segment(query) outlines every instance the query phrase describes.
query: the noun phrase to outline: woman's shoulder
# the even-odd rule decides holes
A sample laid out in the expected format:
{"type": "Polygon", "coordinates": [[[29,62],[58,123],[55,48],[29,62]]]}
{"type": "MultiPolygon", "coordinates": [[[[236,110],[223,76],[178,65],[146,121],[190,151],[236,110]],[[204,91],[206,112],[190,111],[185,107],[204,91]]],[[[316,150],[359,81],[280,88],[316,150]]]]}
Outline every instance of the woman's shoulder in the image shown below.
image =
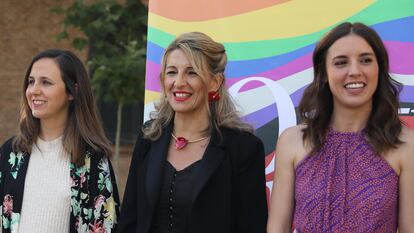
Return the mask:
{"type": "Polygon", "coordinates": [[[1,144],[2,148],[4,146],[8,146],[12,145],[13,141],[15,138],[15,136],[13,136],[4,141],[2,145],[1,144]]]}
{"type": "Polygon", "coordinates": [[[282,132],[278,138],[278,143],[299,143],[303,144],[303,130],[306,129],[306,125],[302,124],[301,124],[287,128],[282,132]]]}
{"type": "Polygon", "coordinates": [[[311,149],[310,145],[304,141],[303,135],[303,131],[307,126],[303,124],[301,124],[294,126],[290,127],[284,130],[277,140],[276,151],[277,156],[281,159],[285,159],[291,163],[293,163],[295,167],[301,161],[310,153],[311,149]]]}
{"type": "Polygon", "coordinates": [[[0,168],[2,171],[5,167],[9,167],[10,170],[12,165],[18,162],[20,165],[20,161],[24,161],[23,157],[27,156],[27,154],[26,153],[21,151],[17,151],[13,149],[13,145],[14,139],[16,137],[12,137],[8,139],[1,145],[0,150],[0,168]]]}
{"type": "Polygon", "coordinates": [[[254,161],[263,160],[264,162],[265,155],[263,141],[251,132],[228,128],[221,128],[220,130],[223,137],[222,145],[226,154],[231,158],[238,169],[242,170],[245,168],[250,166],[254,161]]]}
{"type": "Polygon", "coordinates": [[[152,142],[157,140],[161,135],[165,133],[165,131],[172,128],[172,123],[170,122],[164,122],[158,121],[155,119],[151,119],[144,122],[141,127],[139,127],[137,134],[137,142],[139,141],[143,141],[151,143],[152,142]]]}
{"type": "Polygon", "coordinates": [[[386,161],[390,163],[391,167],[393,167],[397,174],[401,174],[401,171],[408,169],[404,169],[414,163],[414,130],[407,127],[404,125],[400,134],[399,138],[402,143],[395,148],[393,148],[386,152],[383,156],[386,161]]]}
{"type": "Polygon", "coordinates": [[[255,144],[256,143],[261,143],[261,139],[258,137],[252,132],[235,129],[229,128],[224,128],[224,127],[220,129],[222,134],[224,134],[226,141],[244,142],[251,142],[255,144]]]}
{"type": "Polygon", "coordinates": [[[239,162],[248,161],[257,156],[264,156],[264,147],[263,143],[260,138],[255,135],[251,132],[238,130],[238,129],[222,128],[220,129],[223,139],[221,142],[221,144],[230,155],[234,156],[239,162]]]}
{"type": "Polygon", "coordinates": [[[400,137],[403,142],[411,143],[412,145],[414,138],[414,129],[406,126],[403,126],[402,129],[401,135],[400,137]]]}
{"type": "Polygon", "coordinates": [[[408,162],[409,161],[414,162],[414,129],[404,126],[401,133],[400,138],[400,139],[403,143],[397,148],[396,152],[401,156],[402,162],[406,161],[408,162]]]}
{"type": "Polygon", "coordinates": [[[0,149],[0,153],[7,153],[7,152],[9,153],[13,151],[13,142],[15,137],[12,137],[8,139],[1,145],[0,149]]]}

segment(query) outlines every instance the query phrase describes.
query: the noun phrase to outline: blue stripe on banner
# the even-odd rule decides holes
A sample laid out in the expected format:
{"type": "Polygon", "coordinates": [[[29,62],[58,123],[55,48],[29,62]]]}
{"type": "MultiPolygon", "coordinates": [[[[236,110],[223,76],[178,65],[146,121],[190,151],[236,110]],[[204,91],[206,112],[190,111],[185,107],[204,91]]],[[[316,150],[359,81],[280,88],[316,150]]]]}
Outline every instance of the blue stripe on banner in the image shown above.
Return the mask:
{"type": "MultiPolygon", "coordinates": [[[[235,61],[229,61],[226,68],[226,78],[246,76],[268,71],[284,65],[307,54],[312,52],[314,48],[313,44],[285,54],[284,54],[267,58],[253,60],[235,61]]],[[[148,41],[147,50],[147,59],[157,64],[160,64],[162,55],[165,49],[154,43],[148,41]]]]}
{"type": "Polygon", "coordinates": [[[228,64],[227,68],[228,72],[226,72],[226,77],[231,78],[235,78],[252,75],[259,73],[268,71],[284,65],[292,61],[312,52],[314,48],[315,44],[313,44],[301,48],[291,52],[280,55],[270,57],[266,58],[253,60],[231,61],[228,64]]]}
{"type": "Polygon", "coordinates": [[[412,17],[407,17],[381,23],[372,26],[378,33],[381,36],[382,40],[394,41],[407,42],[414,42],[414,16],[410,16],[412,17]],[[410,30],[406,30],[410,28],[412,29],[410,30]]]}
{"type": "Polygon", "coordinates": [[[156,44],[149,41],[147,43],[147,60],[149,60],[157,64],[159,64],[161,63],[161,59],[165,49],[162,47],[156,44]]]}

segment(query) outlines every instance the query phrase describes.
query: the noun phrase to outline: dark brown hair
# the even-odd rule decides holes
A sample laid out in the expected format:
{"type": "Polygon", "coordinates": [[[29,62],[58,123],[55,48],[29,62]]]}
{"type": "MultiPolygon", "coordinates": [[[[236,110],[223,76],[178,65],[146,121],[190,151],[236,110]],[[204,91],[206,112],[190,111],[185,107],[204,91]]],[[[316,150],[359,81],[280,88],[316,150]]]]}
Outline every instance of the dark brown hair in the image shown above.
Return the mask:
{"type": "Polygon", "coordinates": [[[323,145],[326,132],[330,123],[333,110],[333,97],[328,84],[327,80],[326,59],[329,48],[339,39],[348,35],[353,34],[362,37],[371,47],[375,54],[379,70],[378,85],[373,97],[373,106],[365,129],[367,138],[378,153],[382,153],[392,148],[396,148],[402,142],[398,139],[402,129],[402,124],[398,116],[399,101],[398,96],[402,86],[399,82],[393,80],[389,74],[389,63],[388,54],[384,45],[378,34],[371,28],[361,23],[353,23],[345,22],[335,27],[318,42],[314,50],[313,55],[314,80],[306,89],[300,103],[299,108],[301,117],[306,126],[303,131],[303,140],[307,139],[313,147],[313,152],[319,150],[323,145]]]}
{"type": "Polygon", "coordinates": [[[34,117],[25,97],[25,93],[28,86],[28,80],[34,63],[41,59],[47,58],[52,59],[57,65],[60,71],[67,93],[74,97],[69,106],[68,119],[64,132],[63,139],[63,147],[71,156],[71,162],[79,166],[84,164],[85,154],[89,147],[108,156],[112,155],[108,140],[105,135],[96,110],[95,100],[92,92],[88,74],[84,66],[78,57],[70,51],[54,49],[41,52],[33,58],[25,74],[22,91],[22,97],[20,114],[19,131],[13,142],[13,149],[17,151],[23,151],[31,154],[32,146],[36,141],[40,133],[40,120],[34,117]]]}

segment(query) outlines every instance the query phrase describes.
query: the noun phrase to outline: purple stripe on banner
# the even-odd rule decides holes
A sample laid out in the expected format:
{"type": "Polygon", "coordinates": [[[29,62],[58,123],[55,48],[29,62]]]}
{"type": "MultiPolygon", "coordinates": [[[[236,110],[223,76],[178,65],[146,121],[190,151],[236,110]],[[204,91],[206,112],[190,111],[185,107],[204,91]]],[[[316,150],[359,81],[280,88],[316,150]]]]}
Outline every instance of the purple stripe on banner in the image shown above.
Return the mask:
{"type": "Polygon", "coordinates": [[[385,43],[390,59],[390,73],[405,74],[413,74],[414,72],[414,43],[410,42],[404,42],[386,41],[385,43]]]}
{"type": "Polygon", "coordinates": [[[289,63],[284,66],[272,70],[257,74],[257,76],[266,77],[268,77],[275,81],[289,76],[309,68],[312,67],[312,54],[310,53],[293,61],[289,63]]]}
{"type": "MultiPolygon", "coordinates": [[[[271,79],[275,81],[287,77],[291,75],[309,68],[312,66],[312,61],[311,54],[308,54],[305,56],[297,59],[281,67],[268,71],[265,72],[252,75],[249,77],[254,77],[256,76],[261,77],[265,77],[271,79]]],[[[247,84],[239,91],[244,91],[252,89],[263,86],[263,84],[259,82],[252,82],[247,84]]],[[[240,78],[236,78],[226,79],[227,85],[227,86],[231,86],[235,83],[247,77],[238,77],[240,78]]]]}
{"type": "Polygon", "coordinates": [[[404,86],[402,92],[400,94],[400,102],[410,102],[414,103],[414,86],[404,86]]]}
{"type": "Polygon", "coordinates": [[[250,124],[256,129],[263,126],[277,117],[277,111],[276,104],[272,104],[259,110],[255,112],[249,114],[242,117],[242,120],[250,124]]]}
{"type": "Polygon", "coordinates": [[[305,90],[308,86],[308,85],[305,86],[299,89],[290,95],[290,97],[295,107],[298,107],[299,104],[303,94],[305,90]]]}
{"type": "MultiPolygon", "coordinates": [[[[265,125],[271,121],[278,117],[277,107],[274,103],[257,111],[244,116],[241,118],[246,122],[247,122],[252,125],[255,129],[257,129],[265,125]]],[[[304,91],[307,86],[304,87],[298,90],[291,95],[290,96],[295,107],[297,107],[298,106],[304,91]]]]}
{"type": "Polygon", "coordinates": [[[159,75],[161,67],[160,65],[153,62],[149,60],[147,60],[146,63],[146,76],[145,89],[148,90],[160,92],[161,90],[159,80],[159,75]]]}

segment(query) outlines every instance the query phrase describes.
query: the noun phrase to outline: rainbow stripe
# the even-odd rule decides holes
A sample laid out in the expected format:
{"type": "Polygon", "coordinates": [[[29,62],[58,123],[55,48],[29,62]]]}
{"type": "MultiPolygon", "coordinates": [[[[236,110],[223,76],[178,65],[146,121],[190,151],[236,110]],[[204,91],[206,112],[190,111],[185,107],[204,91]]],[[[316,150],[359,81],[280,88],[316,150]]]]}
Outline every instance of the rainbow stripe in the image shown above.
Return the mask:
{"type": "Polygon", "coordinates": [[[363,22],[372,26],[380,35],[386,44],[390,57],[391,75],[405,85],[400,97],[404,109],[403,118],[414,127],[414,5],[411,0],[356,0],[342,1],[320,0],[264,0],[260,1],[216,0],[150,0],[149,10],[146,86],[145,101],[145,117],[148,118],[148,114],[153,108],[153,103],[159,96],[160,88],[159,83],[160,63],[162,54],[166,46],[179,34],[190,31],[202,31],[225,45],[229,60],[226,72],[226,83],[240,107],[244,118],[255,126],[257,134],[264,140],[266,150],[269,154],[274,148],[274,140],[284,128],[296,123],[295,119],[289,121],[283,115],[287,108],[295,110],[305,87],[312,79],[312,68],[311,55],[316,42],[330,29],[342,21],[363,22]],[[277,99],[289,97],[287,102],[279,103],[277,99]],[[240,86],[241,82],[247,82],[240,86]]]}

